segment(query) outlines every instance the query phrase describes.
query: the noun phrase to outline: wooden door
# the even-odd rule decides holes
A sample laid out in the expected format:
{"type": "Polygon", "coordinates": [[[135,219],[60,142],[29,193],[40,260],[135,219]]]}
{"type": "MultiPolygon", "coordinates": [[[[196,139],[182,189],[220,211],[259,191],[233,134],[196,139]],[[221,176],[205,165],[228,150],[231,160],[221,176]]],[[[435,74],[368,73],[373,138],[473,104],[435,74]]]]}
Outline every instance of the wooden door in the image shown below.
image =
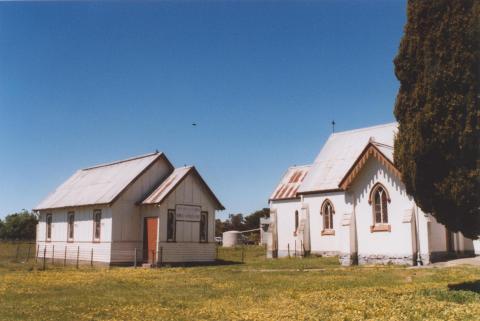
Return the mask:
{"type": "Polygon", "coordinates": [[[156,260],[157,239],[158,223],[158,217],[147,217],[144,221],[144,246],[143,244],[144,250],[144,261],[154,264],[156,260]]]}

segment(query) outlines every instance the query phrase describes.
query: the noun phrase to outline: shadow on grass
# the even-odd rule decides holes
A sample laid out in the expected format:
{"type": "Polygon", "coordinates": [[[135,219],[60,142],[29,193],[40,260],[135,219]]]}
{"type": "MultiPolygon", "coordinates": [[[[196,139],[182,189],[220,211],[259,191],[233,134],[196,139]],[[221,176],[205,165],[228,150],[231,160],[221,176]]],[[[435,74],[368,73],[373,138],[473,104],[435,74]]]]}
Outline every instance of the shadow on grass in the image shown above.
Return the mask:
{"type": "Polygon", "coordinates": [[[480,280],[475,280],[477,281],[466,282],[455,284],[449,284],[448,287],[450,291],[468,291],[480,294],[480,280]]]}

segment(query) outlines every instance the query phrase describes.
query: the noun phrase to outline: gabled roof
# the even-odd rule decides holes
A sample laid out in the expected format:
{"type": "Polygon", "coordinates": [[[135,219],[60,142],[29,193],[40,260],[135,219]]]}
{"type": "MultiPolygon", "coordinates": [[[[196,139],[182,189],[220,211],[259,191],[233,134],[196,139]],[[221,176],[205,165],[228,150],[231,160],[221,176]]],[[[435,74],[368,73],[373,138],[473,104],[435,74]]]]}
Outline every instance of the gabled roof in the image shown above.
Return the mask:
{"type": "Polygon", "coordinates": [[[389,169],[393,174],[400,178],[401,176],[399,170],[394,166],[393,159],[393,147],[371,141],[366,145],[364,149],[339,183],[339,187],[344,190],[348,189],[367,162],[370,158],[374,158],[389,169]]]}
{"type": "Polygon", "coordinates": [[[172,165],[163,153],[156,152],[153,153],[82,169],[76,172],[38,205],[36,206],[35,210],[41,210],[81,206],[92,205],[107,205],[113,203],[121,194],[125,190],[145,171],[157,160],[161,158],[167,162],[167,165],[173,169],[172,165]]]}
{"type": "Polygon", "coordinates": [[[162,183],[141,202],[142,205],[155,204],[161,204],[174,189],[190,174],[195,175],[201,182],[206,188],[206,189],[216,204],[218,210],[223,210],[225,209],[213,192],[206,183],[198,172],[194,166],[184,167],[176,168],[162,183]]]}
{"type": "Polygon", "coordinates": [[[301,166],[294,166],[289,168],[284,175],[273,193],[270,198],[270,200],[279,200],[292,199],[297,197],[297,191],[307,174],[311,166],[312,165],[305,165],[301,166]]]}
{"type": "Polygon", "coordinates": [[[339,185],[345,175],[353,165],[368,143],[372,141],[376,142],[376,146],[388,159],[392,160],[393,151],[384,146],[393,146],[394,137],[397,130],[397,123],[390,123],[382,125],[335,133],[331,135],[321,150],[304,180],[298,190],[298,193],[312,193],[316,192],[340,190],[339,185]]]}

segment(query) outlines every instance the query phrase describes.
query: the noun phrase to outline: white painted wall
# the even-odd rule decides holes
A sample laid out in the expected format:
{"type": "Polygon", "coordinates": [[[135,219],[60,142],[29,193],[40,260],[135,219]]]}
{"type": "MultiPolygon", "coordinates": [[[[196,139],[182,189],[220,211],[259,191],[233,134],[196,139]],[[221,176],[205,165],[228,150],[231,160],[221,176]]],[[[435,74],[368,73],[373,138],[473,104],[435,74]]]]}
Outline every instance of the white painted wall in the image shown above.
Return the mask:
{"type": "Polygon", "coordinates": [[[112,206],[113,218],[112,233],[112,262],[132,262],[136,247],[139,251],[142,247],[143,241],[143,229],[139,202],[143,200],[152,190],[162,182],[171,171],[164,159],[160,158],[155,161],[137,180],[130,185],[112,206]]]}
{"type": "Polygon", "coordinates": [[[110,207],[100,207],[87,206],[81,207],[62,209],[57,209],[49,211],[40,211],[39,222],[37,228],[37,244],[39,251],[39,257],[43,257],[44,251],[46,248],[46,257],[51,258],[53,253],[55,259],[63,260],[65,256],[65,248],[67,248],[67,260],[75,260],[79,251],[79,260],[90,261],[92,248],[93,250],[94,261],[106,262],[110,262],[112,218],[112,212],[110,207]],[[102,210],[100,242],[93,242],[93,213],[97,208],[102,210]],[[74,237],[73,241],[67,241],[67,235],[68,228],[67,221],[67,214],[73,211],[75,214],[74,233],[74,237]],[[46,214],[52,213],[52,230],[50,242],[46,240],[46,214]]]}
{"type": "Polygon", "coordinates": [[[404,223],[403,219],[406,211],[414,209],[414,202],[406,193],[403,183],[395,176],[390,173],[384,165],[380,164],[376,159],[370,158],[365,165],[365,166],[351,187],[351,191],[355,199],[355,207],[358,247],[358,252],[359,256],[366,255],[382,255],[394,257],[401,257],[413,255],[412,223],[404,223]],[[391,227],[391,232],[371,232],[370,228],[374,223],[372,205],[368,203],[371,190],[376,183],[381,183],[387,190],[392,202],[388,203],[388,221],[391,227]]]}
{"type": "Polygon", "coordinates": [[[271,201],[270,209],[274,211],[276,210],[278,243],[278,257],[284,257],[289,255],[289,248],[290,250],[290,255],[294,257],[296,249],[296,254],[300,256],[302,235],[294,236],[295,228],[295,211],[297,210],[300,216],[302,212],[302,208],[300,199],[296,199],[294,200],[277,200],[271,201]]]}
{"type": "MultiPolygon", "coordinates": [[[[348,191],[313,194],[303,195],[303,204],[301,199],[277,201],[270,201],[270,209],[277,212],[278,250],[279,257],[288,255],[288,244],[293,254],[294,243],[300,244],[301,236],[294,236],[295,222],[294,214],[297,209],[302,214],[302,206],[308,208],[310,221],[310,232],[311,252],[322,254],[337,254],[342,255],[356,252],[361,263],[371,259],[383,262],[390,260],[397,263],[413,264],[419,251],[424,264],[428,264],[433,254],[446,252],[446,238],[445,227],[437,222],[435,218],[422,212],[407,193],[402,182],[383,165],[372,157],[366,164],[348,191]],[[387,190],[391,200],[388,206],[388,219],[392,231],[372,232],[370,227],[374,224],[374,220],[372,206],[369,202],[370,192],[376,183],[381,183],[387,190]],[[334,224],[335,235],[322,235],[323,219],[320,213],[321,206],[327,198],[331,201],[335,209],[334,224]],[[345,219],[350,217],[354,219],[345,219]]],[[[474,253],[474,243],[459,233],[455,233],[454,240],[455,253],[459,255],[474,253]]],[[[480,254],[480,241],[477,250],[480,254]]]]}
{"type": "Polygon", "coordinates": [[[214,239],[215,231],[215,203],[205,187],[196,176],[190,173],[172,192],[159,206],[149,205],[141,207],[141,221],[142,241],[143,239],[143,223],[145,217],[159,217],[158,248],[158,253],[162,247],[163,257],[163,262],[180,262],[211,261],[215,260],[216,250],[216,244],[214,239]],[[200,206],[202,211],[208,212],[208,242],[199,242],[199,222],[177,222],[176,229],[176,242],[167,242],[167,217],[168,209],[175,209],[177,205],[187,205],[200,206]]]}
{"type": "Polygon", "coordinates": [[[476,255],[480,255],[480,239],[476,239],[478,240],[473,241],[474,252],[476,255]]]}
{"type": "Polygon", "coordinates": [[[325,254],[339,254],[344,247],[344,243],[348,243],[348,235],[343,232],[348,232],[348,229],[342,226],[342,220],[345,213],[352,213],[352,204],[345,192],[341,191],[339,192],[325,193],[321,194],[305,195],[303,200],[304,204],[308,204],[310,216],[310,227],[311,249],[312,253],[325,254]],[[322,203],[328,199],[334,206],[333,227],[336,235],[322,235],[323,225],[323,215],[320,215],[322,203]]]}

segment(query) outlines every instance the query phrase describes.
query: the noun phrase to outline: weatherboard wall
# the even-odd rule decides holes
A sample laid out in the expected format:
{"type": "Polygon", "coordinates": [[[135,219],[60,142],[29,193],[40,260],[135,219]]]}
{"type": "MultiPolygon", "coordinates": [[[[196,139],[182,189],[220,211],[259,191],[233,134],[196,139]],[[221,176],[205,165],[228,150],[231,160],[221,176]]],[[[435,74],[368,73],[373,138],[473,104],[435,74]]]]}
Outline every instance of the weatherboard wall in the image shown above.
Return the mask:
{"type": "Polygon", "coordinates": [[[141,176],[130,185],[112,206],[112,262],[116,263],[133,261],[135,249],[141,250],[143,243],[143,234],[140,209],[139,203],[157,186],[161,183],[164,178],[171,172],[171,169],[163,158],[159,158],[149,167],[143,172],[141,176]]]}
{"type": "Polygon", "coordinates": [[[214,240],[215,230],[215,203],[206,188],[196,176],[189,173],[165,199],[158,205],[142,205],[141,212],[141,218],[142,232],[145,217],[159,217],[158,245],[157,252],[162,254],[162,262],[182,262],[211,261],[215,260],[216,250],[216,244],[214,240]],[[176,240],[173,242],[167,242],[167,214],[169,209],[176,209],[176,205],[186,205],[199,206],[201,210],[208,212],[208,242],[200,242],[199,237],[200,227],[199,222],[176,221],[176,240]]]}
{"type": "Polygon", "coordinates": [[[92,250],[93,250],[94,261],[109,262],[111,253],[112,208],[105,206],[84,206],[44,211],[40,211],[39,222],[37,226],[37,244],[39,252],[39,257],[43,257],[44,251],[46,249],[45,256],[49,258],[53,255],[57,259],[64,259],[65,255],[65,247],[67,250],[67,260],[76,260],[77,252],[79,256],[79,260],[91,260],[92,250]],[[102,210],[100,237],[100,241],[95,241],[93,237],[94,226],[93,223],[93,216],[94,210],[102,210]],[[74,236],[73,241],[68,240],[68,231],[67,216],[69,212],[74,212],[75,216],[74,231],[74,236]],[[50,240],[46,240],[46,214],[52,214],[51,236],[50,240]]]}

